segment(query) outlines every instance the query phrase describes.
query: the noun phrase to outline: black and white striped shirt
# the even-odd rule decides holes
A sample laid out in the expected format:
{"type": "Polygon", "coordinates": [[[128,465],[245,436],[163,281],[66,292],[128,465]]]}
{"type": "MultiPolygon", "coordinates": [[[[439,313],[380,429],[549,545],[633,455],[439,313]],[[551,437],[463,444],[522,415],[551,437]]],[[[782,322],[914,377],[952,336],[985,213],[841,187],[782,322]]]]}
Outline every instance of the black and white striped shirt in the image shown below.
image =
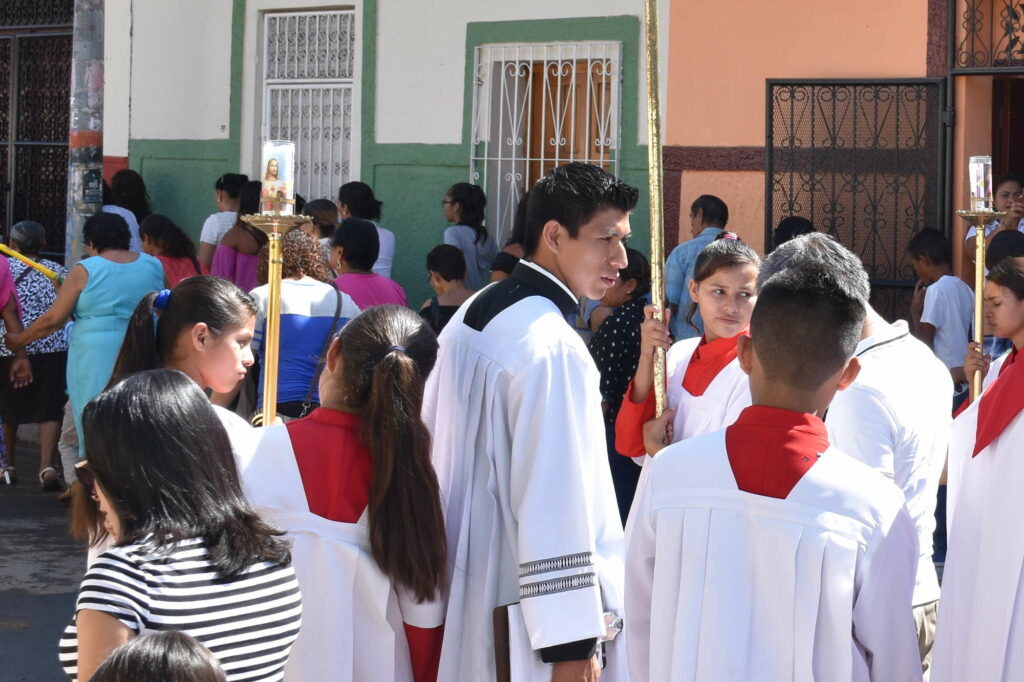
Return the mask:
{"type": "MultiPolygon", "coordinates": [[[[191,635],[211,651],[224,670],[229,681],[267,681],[283,679],[283,670],[300,627],[301,601],[298,583],[292,567],[266,562],[256,563],[230,579],[220,576],[207,557],[207,551],[200,538],[181,542],[170,554],[156,554],[137,545],[116,547],[100,555],[86,573],[79,592],[76,610],[90,609],[111,614],[137,635],[149,632],[175,630],[191,635]]],[[[63,668],[72,680],[77,680],[78,651],[76,626],[73,620],[60,639],[60,658],[63,668]]]]}

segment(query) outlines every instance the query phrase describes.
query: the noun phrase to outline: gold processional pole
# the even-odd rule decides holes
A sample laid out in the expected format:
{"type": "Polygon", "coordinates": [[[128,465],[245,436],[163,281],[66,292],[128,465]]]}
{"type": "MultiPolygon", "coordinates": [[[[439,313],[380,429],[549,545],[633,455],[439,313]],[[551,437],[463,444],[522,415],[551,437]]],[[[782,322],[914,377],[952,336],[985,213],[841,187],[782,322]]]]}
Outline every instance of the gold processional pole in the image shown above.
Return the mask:
{"type": "MultiPolygon", "coordinates": [[[[664,320],[664,241],[662,179],[662,139],[658,47],[659,37],[657,0],[645,0],[646,66],[647,100],[648,151],[650,223],[650,261],[652,280],[651,297],[657,319],[664,320]]],[[[654,360],[654,384],[656,415],[660,416],[666,408],[666,355],[664,349],[658,348],[654,360]]]]}
{"type": "Polygon", "coordinates": [[[274,204],[273,214],[255,214],[242,216],[242,220],[267,234],[268,238],[268,297],[263,345],[264,351],[264,364],[262,368],[264,378],[262,424],[267,425],[273,424],[276,414],[276,404],[279,358],[280,330],[280,307],[282,268],[282,248],[281,239],[283,235],[302,224],[313,220],[309,216],[281,215],[280,210],[281,203],[292,203],[291,199],[268,198],[262,200],[274,204]]]}
{"type": "MultiPolygon", "coordinates": [[[[957,215],[970,221],[976,230],[975,273],[975,288],[973,339],[984,352],[984,299],[986,236],[985,226],[994,221],[1002,220],[1006,213],[992,210],[992,161],[990,156],[972,156],[969,160],[969,170],[971,189],[971,210],[956,210],[957,215]]],[[[976,400],[981,393],[982,377],[980,370],[967,379],[970,383],[970,402],[976,400]]]]}

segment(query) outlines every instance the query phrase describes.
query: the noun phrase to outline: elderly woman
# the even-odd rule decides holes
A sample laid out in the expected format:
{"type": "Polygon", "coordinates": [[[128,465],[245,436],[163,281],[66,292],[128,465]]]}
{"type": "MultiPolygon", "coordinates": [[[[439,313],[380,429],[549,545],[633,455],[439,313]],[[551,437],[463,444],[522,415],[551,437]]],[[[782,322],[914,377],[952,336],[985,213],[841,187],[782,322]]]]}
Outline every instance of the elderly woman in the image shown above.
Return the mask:
{"type": "MultiPolygon", "coordinates": [[[[19,424],[38,424],[40,453],[39,480],[43,490],[54,491],[61,489],[60,477],[51,464],[56,450],[66,391],[66,371],[68,344],[63,330],[58,330],[26,346],[34,381],[26,386],[18,387],[11,386],[3,393],[2,406],[5,445],[12,467],[19,424]]],[[[11,273],[21,307],[22,324],[29,325],[44,314],[53,304],[57,296],[56,284],[37,270],[14,258],[9,260],[11,273]]],[[[12,248],[28,258],[58,273],[62,278],[67,276],[67,271],[62,265],[39,256],[46,242],[45,228],[36,221],[21,221],[12,226],[10,238],[12,248]]],[[[15,355],[5,346],[0,346],[0,377],[6,376],[15,355]]]]}
{"type": "Polygon", "coordinates": [[[9,332],[4,339],[9,350],[16,351],[59,330],[73,314],[76,320],[71,332],[66,377],[71,410],[77,432],[81,434],[81,415],[86,403],[98,394],[108,382],[130,318],[139,301],[149,292],[163,288],[164,276],[160,261],[148,255],[130,251],[130,232],[123,218],[115,214],[99,213],[86,220],[83,236],[88,257],[71,268],[52,305],[21,333],[9,332]]]}

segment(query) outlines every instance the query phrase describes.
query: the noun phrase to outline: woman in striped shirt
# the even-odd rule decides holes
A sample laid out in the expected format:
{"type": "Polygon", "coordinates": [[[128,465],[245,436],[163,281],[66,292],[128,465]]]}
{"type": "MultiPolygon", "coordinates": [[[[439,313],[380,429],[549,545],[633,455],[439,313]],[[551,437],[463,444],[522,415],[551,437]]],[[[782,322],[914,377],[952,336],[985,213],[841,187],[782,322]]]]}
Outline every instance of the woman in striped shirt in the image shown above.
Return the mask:
{"type": "Polygon", "coordinates": [[[105,516],[104,525],[115,546],[101,555],[86,572],[77,600],[76,617],[61,639],[60,658],[70,678],[88,680],[106,656],[117,646],[143,633],[173,630],[191,635],[212,652],[230,680],[279,680],[300,627],[301,602],[288,544],[281,534],[261,520],[243,496],[227,433],[201,390],[183,373],[171,370],[152,370],[128,377],[90,402],[83,415],[83,434],[88,460],[87,467],[79,470],[79,480],[94,493],[105,516]]]}

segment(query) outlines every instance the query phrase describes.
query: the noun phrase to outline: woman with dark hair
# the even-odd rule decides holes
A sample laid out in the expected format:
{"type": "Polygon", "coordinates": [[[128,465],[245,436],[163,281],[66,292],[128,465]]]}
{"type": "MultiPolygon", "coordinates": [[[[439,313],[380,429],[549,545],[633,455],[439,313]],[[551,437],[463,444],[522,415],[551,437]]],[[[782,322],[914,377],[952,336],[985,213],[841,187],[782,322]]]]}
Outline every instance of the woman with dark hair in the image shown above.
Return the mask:
{"type": "Polygon", "coordinates": [[[373,272],[384,277],[391,278],[392,269],[396,246],[395,236],[391,231],[382,227],[379,223],[383,203],[377,200],[371,187],[364,182],[353,181],[339,187],[338,206],[341,219],[355,218],[372,222],[377,229],[380,246],[378,256],[372,268],[373,272]]]}
{"type": "Polygon", "coordinates": [[[250,181],[241,190],[238,217],[233,227],[224,236],[214,255],[210,270],[211,274],[230,280],[245,291],[251,291],[257,284],[258,252],[268,241],[268,237],[264,233],[241,220],[240,216],[259,213],[260,195],[262,184],[258,181],[250,181]]]}
{"type": "Polygon", "coordinates": [[[486,202],[486,196],[479,186],[464,182],[451,185],[441,203],[447,221],[453,224],[444,231],[444,243],[458,247],[463,254],[467,265],[466,285],[473,290],[479,290],[489,282],[491,265],[500,250],[484,225],[486,202]]]}
{"type": "Polygon", "coordinates": [[[491,282],[501,281],[509,276],[516,265],[525,256],[523,247],[527,218],[527,212],[530,192],[526,190],[519,201],[513,222],[512,232],[506,241],[503,250],[497,254],[491,264],[491,282]]]}
{"type": "Polygon", "coordinates": [[[428,282],[436,294],[421,305],[420,315],[428,322],[435,333],[439,334],[461,305],[475,293],[464,285],[466,274],[466,263],[461,251],[456,247],[449,245],[438,245],[427,254],[428,282]]]}
{"type": "MultiPolygon", "coordinates": [[[[40,456],[38,480],[45,491],[61,490],[60,477],[51,464],[56,452],[66,395],[67,338],[62,329],[29,344],[26,349],[34,381],[26,386],[16,387],[8,382],[15,357],[5,346],[0,346],[0,380],[8,384],[4,392],[2,414],[4,439],[10,470],[14,467],[15,446],[19,424],[38,424],[40,456]]],[[[54,282],[19,260],[10,258],[10,271],[21,307],[22,324],[30,324],[44,314],[56,300],[57,290],[54,282]]],[[[11,247],[24,256],[66,277],[68,272],[63,266],[47,259],[40,258],[39,253],[45,246],[46,232],[40,222],[22,221],[11,227],[11,247]]],[[[7,333],[5,324],[0,330],[0,335],[7,333]]]]}
{"type": "Polygon", "coordinates": [[[208,274],[208,270],[197,259],[195,245],[185,232],[170,219],[159,214],[151,214],[139,225],[143,252],[155,257],[161,262],[168,287],[173,288],[185,278],[201,274],[208,274]]]}
{"type": "Polygon", "coordinates": [[[238,464],[250,498],[261,513],[292,535],[297,576],[306,596],[305,621],[318,624],[301,632],[286,671],[288,680],[344,680],[419,681],[436,679],[444,610],[435,601],[444,582],[446,559],[445,530],[437,477],[430,461],[431,437],[421,417],[424,383],[433,366],[438,348],[435,336],[415,312],[396,306],[377,306],[351,321],[330,344],[320,385],[321,406],[304,419],[264,429],[261,442],[249,459],[243,456],[238,464]]]}
{"type": "Polygon", "coordinates": [[[225,173],[214,182],[214,195],[217,212],[212,214],[204,221],[199,240],[198,260],[206,267],[210,267],[217,247],[221,242],[225,234],[233,227],[237,220],[241,191],[248,181],[247,174],[225,173]]]}
{"type": "Polygon", "coordinates": [[[76,431],[81,435],[81,414],[85,404],[99,393],[108,382],[130,318],[139,301],[149,292],[163,287],[164,275],[160,261],[146,254],[130,252],[129,248],[130,238],[128,227],[120,216],[100,212],[86,219],[82,236],[88,257],[71,268],[51,307],[21,333],[8,333],[4,341],[9,349],[18,350],[61,329],[73,314],[75,321],[70,336],[67,370],[67,385],[76,431]]]}
{"type": "Polygon", "coordinates": [[[113,192],[107,181],[103,179],[102,190],[102,202],[101,211],[105,213],[109,213],[120,216],[126,223],[129,229],[130,237],[129,251],[137,252],[141,252],[141,243],[139,231],[140,227],[139,222],[132,211],[116,204],[113,192]]]}
{"type": "MultiPolygon", "coordinates": [[[[293,230],[282,238],[282,276],[280,296],[280,348],[277,384],[277,413],[287,419],[303,417],[320,404],[317,388],[322,358],[334,333],[361,312],[352,298],[335,287],[319,246],[300,230],[293,230]]],[[[260,353],[261,367],[265,360],[262,342],[264,338],[269,291],[267,283],[267,250],[261,250],[259,279],[263,283],[251,292],[257,303],[258,312],[253,348],[260,353]]],[[[261,373],[259,381],[257,409],[261,409],[265,376],[261,373]]]]}
{"type": "Polygon", "coordinates": [[[379,255],[379,239],[376,227],[371,221],[349,218],[343,220],[333,236],[331,258],[331,265],[339,275],[334,282],[339,290],[350,295],[360,309],[364,310],[370,306],[386,304],[406,305],[407,300],[403,288],[391,279],[373,272],[372,268],[379,255]]]}
{"type": "Polygon", "coordinates": [[[141,175],[133,170],[125,168],[115,173],[110,184],[114,204],[131,211],[139,224],[151,213],[147,188],[141,175]]]}
{"type": "Polygon", "coordinates": [[[619,272],[619,278],[615,285],[610,287],[591,316],[592,334],[588,346],[600,373],[600,384],[610,467],[621,518],[624,525],[630,509],[641,469],[615,450],[615,422],[625,393],[636,371],[640,355],[640,329],[644,319],[645,296],[650,292],[651,282],[648,261],[642,253],[627,247],[627,266],[619,272]]]}
{"type": "Polygon", "coordinates": [[[299,226],[299,229],[306,233],[309,237],[321,246],[325,263],[329,263],[332,237],[339,223],[339,211],[336,203],[326,199],[317,199],[308,203],[303,212],[314,220],[299,226]]]}
{"type": "Polygon", "coordinates": [[[799,236],[816,232],[812,223],[807,219],[801,216],[791,216],[781,219],[773,232],[772,249],[777,248],[781,245],[799,236]]]}
{"type": "Polygon", "coordinates": [[[227,678],[211,652],[194,638],[179,631],[163,631],[133,638],[115,649],[96,671],[90,682],[226,682],[227,678]]]}
{"type": "Polygon", "coordinates": [[[300,625],[301,601],[288,543],[281,533],[260,519],[243,494],[228,435],[203,393],[191,378],[174,370],[152,370],[128,377],[92,400],[84,411],[82,436],[89,459],[79,465],[79,481],[98,501],[113,546],[98,557],[83,577],[73,621],[61,639],[60,658],[65,671],[72,679],[88,680],[113,649],[139,635],[168,630],[188,633],[213,652],[230,680],[279,680],[300,625]]]}

